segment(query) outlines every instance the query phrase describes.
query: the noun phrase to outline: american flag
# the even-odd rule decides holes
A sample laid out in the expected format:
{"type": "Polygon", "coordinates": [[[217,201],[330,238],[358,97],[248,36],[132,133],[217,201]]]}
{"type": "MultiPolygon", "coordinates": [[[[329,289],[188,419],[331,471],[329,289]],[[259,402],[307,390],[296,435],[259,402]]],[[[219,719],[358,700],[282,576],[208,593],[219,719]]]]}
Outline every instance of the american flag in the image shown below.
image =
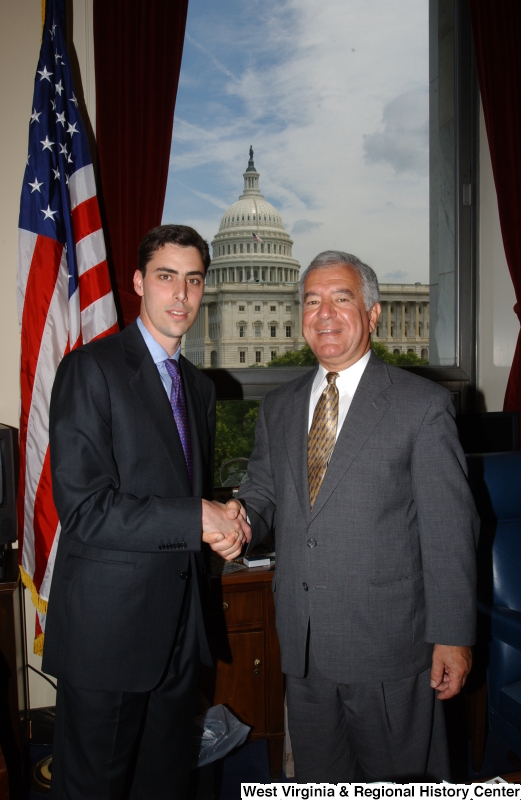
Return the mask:
{"type": "Polygon", "coordinates": [[[263,242],[262,238],[255,233],[253,231],[252,236],[254,241],[256,242],[263,243],[263,242]]]}
{"type": "Polygon", "coordinates": [[[64,36],[64,0],[47,0],[41,49],[35,80],[33,103],[29,126],[29,146],[20,204],[17,298],[21,337],[20,480],[18,500],[19,556],[22,580],[30,590],[37,610],[35,652],[42,652],[46,610],[60,526],[52,497],[48,428],[50,395],[57,367],[65,354],[84,343],[115,332],[118,328],[88,142],[78,107],[64,36]]]}

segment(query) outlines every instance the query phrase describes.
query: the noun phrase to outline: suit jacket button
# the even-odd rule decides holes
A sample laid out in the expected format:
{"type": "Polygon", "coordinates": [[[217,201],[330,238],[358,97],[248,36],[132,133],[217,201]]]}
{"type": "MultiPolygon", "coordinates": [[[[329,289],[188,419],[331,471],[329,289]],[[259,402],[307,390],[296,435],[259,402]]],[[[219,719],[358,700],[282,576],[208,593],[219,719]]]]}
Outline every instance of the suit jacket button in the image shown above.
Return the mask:
{"type": "Polygon", "coordinates": [[[303,582],[302,586],[303,586],[304,591],[308,591],[308,584],[304,582],[303,582]]]}
{"type": "Polygon", "coordinates": [[[317,541],[312,538],[310,538],[307,542],[307,546],[312,549],[313,548],[315,547],[317,543],[315,542],[317,541]]]}
{"type": "Polygon", "coordinates": [[[160,544],[158,549],[162,550],[164,549],[164,545],[162,544],[160,544]]]}
{"type": "Polygon", "coordinates": [[[188,572],[182,572],[180,575],[181,579],[186,580],[188,576],[188,572]]]}
{"type": "Polygon", "coordinates": [[[187,546],[186,542],[183,541],[181,544],[182,549],[183,548],[186,548],[187,546]]]}

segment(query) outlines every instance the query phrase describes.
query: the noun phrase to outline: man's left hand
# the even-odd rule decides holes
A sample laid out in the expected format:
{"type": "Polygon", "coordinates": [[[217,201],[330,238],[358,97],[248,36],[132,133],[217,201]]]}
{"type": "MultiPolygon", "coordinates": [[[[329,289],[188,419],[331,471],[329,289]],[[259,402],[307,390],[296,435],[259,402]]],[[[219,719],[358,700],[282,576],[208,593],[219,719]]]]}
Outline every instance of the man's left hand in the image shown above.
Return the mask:
{"type": "Polygon", "coordinates": [[[251,539],[251,529],[249,523],[248,525],[246,510],[239,500],[234,498],[226,503],[226,516],[232,520],[240,516],[244,538],[248,543],[251,539]]]}
{"type": "Polygon", "coordinates": [[[453,646],[434,644],[431,674],[431,686],[438,691],[437,699],[446,700],[451,698],[459,693],[464,685],[472,665],[472,652],[469,646],[453,646]]]}

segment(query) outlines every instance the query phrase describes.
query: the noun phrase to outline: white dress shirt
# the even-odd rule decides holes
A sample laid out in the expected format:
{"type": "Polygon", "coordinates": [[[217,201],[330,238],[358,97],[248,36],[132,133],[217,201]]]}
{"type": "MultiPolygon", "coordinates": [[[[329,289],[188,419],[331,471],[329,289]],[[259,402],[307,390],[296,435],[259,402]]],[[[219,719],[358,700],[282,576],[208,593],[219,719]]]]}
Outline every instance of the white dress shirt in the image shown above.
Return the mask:
{"type": "MultiPolygon", "coordinates": [[[[356,363],[344,370],[338,372],[338,378],[335,380],[339,395],[338,421],[337,425],[336,438],[338,438],[339,433],[346,417],[354,395],[367,364],[369,360],[371,351],[369,350],[366,354],[359,359],[356,363]]],[[[324,389],[327,385],[326,376],[329,372],[320,364],[313,383],[309,406],[308,427],[308,432],[310,430],[316,405],[324,389]]]]}

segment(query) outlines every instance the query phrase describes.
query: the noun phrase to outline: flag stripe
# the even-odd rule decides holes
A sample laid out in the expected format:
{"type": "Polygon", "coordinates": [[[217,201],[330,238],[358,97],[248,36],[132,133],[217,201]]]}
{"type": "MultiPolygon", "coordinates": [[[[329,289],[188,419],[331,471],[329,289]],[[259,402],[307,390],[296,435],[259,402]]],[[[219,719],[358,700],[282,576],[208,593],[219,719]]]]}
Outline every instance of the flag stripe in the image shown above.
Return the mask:
{"type": "Polygon", "coordinates": [[[78,205],[91,198],[96,196],[96,187],[93,166],[89,163],[72,174],[69,179],[69,188],[71,207],[73,211],[78,205]]]}
{"type": "Polygon", "coordinates": [[[76,243],[95,231],[101,229],[101,221],[97,199],[95,196],[79,204],[72,212],[72,216],[75,240],[76,243]]]}
{"type": "Polygon", "coordinates": [[[83,338],[84,344],[98,337],[104,332],[114,328],[117,324],[117,317],[112,294],[107,294],[88,306],[81,314],[81,319],[83,338]]]}
{"type": "Polygon", "coordinates": [[[77,264],[81,283],[81,275],[92,267],[105,262],[105,268],[108,277],[108,268],[106,264],[106,253],[103,232],[99,229],[81,239],[76,246],[77,264]]]}
{"type": "MultiPolygon", "coordinates": [[[[29,575],[33,576],[35,563],[34,546],[34,504],[48,445],[48,428],[50,397],[53,382],[57,367],[68,345],[68,272],[65,251],[63,251],[60,267],[41,338],[30,403],[26,404],[29,409],[27,424],[25,470],[24,538],[22,558],[22,565],[29,575]]],[[[26,297],[25,313],[30,307],[30,297],[26,297]]],[[[39,237],[39,242],[45,237],[39,237]]]]}
{"type": "Polygon", "coordinates": [[[82,312],[90,305],[96,301],[102,296],[107,295],[111,292],[111,284],[108,271],[107,262],[103,262],[91,268],[80,277],[79,289],[80,291],[80,310],[82,312]]]}
{"type": "Polygon", "coordinates": [[[38,238],[37,234],[27,230],[19,229],[18,238],[18,261],[17,284],[17,305],[20,328],[21,330],[24,301],[27,283],[35,247],[38,238]]]}
{"type": "MultiPolygon", "coordinates": [[[[33,577],[33,582],[40,587],[40,595],[42,598],[42,591],[41,584],[47,568],[48,559],[59,523],[58,516],[52,498],[52,489],[50,455],[49,445],[46,451],[34,504],[34,538],[39,542],[39,546],[35,551],[35,569],[33,577]]],[[[42,599],[48,600],[48,596],[42,599]]]]}

